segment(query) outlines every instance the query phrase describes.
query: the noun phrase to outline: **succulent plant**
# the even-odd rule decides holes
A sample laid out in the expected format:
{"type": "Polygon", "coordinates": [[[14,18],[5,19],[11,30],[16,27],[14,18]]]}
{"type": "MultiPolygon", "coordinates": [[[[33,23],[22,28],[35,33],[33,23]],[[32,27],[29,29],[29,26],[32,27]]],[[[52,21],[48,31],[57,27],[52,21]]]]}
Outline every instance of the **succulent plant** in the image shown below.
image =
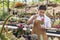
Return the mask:
{"type": "Polygon", "coordinates": [[[58,28],[60,28],[60,20],[55,20],[54,25],[53,23],[53,27],[58,28]]]}

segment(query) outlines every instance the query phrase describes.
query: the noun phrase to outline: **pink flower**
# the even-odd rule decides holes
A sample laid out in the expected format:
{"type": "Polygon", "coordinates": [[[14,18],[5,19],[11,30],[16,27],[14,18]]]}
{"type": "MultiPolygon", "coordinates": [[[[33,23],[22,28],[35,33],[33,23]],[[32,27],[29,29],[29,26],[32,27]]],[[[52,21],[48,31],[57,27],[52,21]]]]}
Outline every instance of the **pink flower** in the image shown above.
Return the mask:
{"type": "Polygon", "coordinates": [[[18,28],[23,28],[23,24],[18,24],[18,26],[17,24],[18,28]]]}
{"type": "Polygon", "coordinates": [[[41,21],[44,21],[44,18],[42,18],[41,21]]]}
{"type": "Polygon", "coordinates": [[[60,28],[60,25],[55,25],[57,26],[53,26],[56,28],[60,28]]]}
{"type": "Polygon", "coordinates": [[[40,25],[44,24],[44,18],[41,18],[40,24],[42,24],[40,25]]]}

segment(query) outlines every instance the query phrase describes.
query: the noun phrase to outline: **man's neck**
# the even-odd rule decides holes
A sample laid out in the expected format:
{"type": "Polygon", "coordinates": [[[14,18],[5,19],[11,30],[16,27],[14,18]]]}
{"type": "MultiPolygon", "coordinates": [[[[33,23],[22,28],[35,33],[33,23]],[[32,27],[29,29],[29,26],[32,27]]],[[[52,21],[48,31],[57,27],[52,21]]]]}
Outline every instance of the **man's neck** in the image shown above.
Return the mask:
{"type": "Polygon", "coordinates": [[[39,15],[40,17],[44,17],[44,15],[39,15]]]}

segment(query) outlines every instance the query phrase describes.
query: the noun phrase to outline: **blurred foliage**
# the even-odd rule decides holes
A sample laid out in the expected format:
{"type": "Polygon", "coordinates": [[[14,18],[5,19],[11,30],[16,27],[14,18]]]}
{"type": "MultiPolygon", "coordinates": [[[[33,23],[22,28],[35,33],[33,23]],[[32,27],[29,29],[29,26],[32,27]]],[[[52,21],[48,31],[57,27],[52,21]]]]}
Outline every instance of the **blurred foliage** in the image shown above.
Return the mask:
{"type": "Polygon", "coordinates": [[[8,20],[11,16],[12,16],[14,15],[9,15],[4,22],[2,26],[1,33],[0,31],[0,36],[1,40],[9,40],[9,39],[6,35],[7,31],[6,33],[3,33],[3,29],[5,32],[4,27],[5,25],[8,20]]]}
{"type": "Polygon", "coordinates": [[[45,0],[39,0],[41,2],[45,0]]]}
{"type": "Polygon", "coordinates": [[[4,8],[2,7],[7,8],[7,1],[4,1],[4,7],[3,5],[3,1],[0,1],[0,8],[4,8]]]}
{"type": "MultiPolygon", "coordinates": [[[[2,7],[7,8],[8,6],[8,1],[6,0],[4,0],[4,7],[3,5],[3,1],[0,1],[0,8],[4,8],[2,7]]],[[[14,3],[14,1],[9,1],[9,7],[13,7],[12,6],[14,3]]]]}
{"type": "Polygon", "coordinates": [[[9,6],[12,7],[13,7],[15,2],[9,2],[9,6]]]}
{"type": "Polygon", "coordinates": [[[60,20],[56,19],[53,26],[58,25],[60,24],[60,20]]]}
{"type": "Polygon", "coordinates": [[[5,20],[5,19],[8,15],[8,13],[6,12],[3,13],[0,9],[0,21],[5,20]]]}
{"type": "Polygon", "coordinates": [[[60,0],[51,0],[49,1],[60,3],[60,0]]]}
{"type": "Polygon", "coordinates": [[[60,0],[55,0],[55,1],[60,3],[60,0]]]}

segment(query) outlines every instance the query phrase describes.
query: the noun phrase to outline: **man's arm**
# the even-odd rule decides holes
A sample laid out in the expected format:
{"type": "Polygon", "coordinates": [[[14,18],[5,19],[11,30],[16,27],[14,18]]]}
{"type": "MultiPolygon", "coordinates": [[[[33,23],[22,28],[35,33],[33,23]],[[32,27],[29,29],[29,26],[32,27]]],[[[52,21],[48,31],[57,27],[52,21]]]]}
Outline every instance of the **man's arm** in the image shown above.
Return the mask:
{"type": "Polygon", "coordinates": [[[33,18],[30,18],[27,22],[28,25],[32,23],[33,22],[33,18]]]}
{"type": "Polygon", "coordinates": [[[47,22],[46,27],[46,29],[51,29],[51,20],[50,18],[47,22]]]}
{"type": "Polygon", "coordinates": [[[34,22],[32,21],[37,18],[37,15],[35,15],[31,16],[31,17],[27,22],[28,25],[34,22]]]}

